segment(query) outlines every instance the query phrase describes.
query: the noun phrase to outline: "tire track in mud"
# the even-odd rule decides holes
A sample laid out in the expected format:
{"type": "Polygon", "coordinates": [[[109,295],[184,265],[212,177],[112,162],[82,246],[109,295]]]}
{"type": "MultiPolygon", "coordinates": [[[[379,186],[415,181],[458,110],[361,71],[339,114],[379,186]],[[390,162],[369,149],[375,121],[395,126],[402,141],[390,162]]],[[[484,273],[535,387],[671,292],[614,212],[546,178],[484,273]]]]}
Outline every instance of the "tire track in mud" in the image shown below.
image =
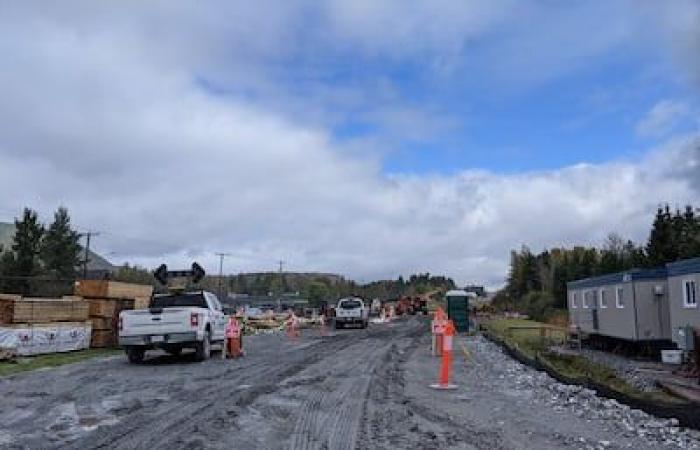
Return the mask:
{"type": "Polygon", "coordinates": [[[500,449],[505,448],[502,438],[498,432],[479,430],[474,424],[463,422],[457,423],[444,414],[438,414],[428,407],[419,403],[406,392],[405,365],[418,349],[425,335],[420,334],[413,337],[411,344],[404,349],[390,352],[387,363],[377,367],[374,380],[368,391],[367,410],[363,424],[363,433],[359,448],[413,448],[417,449],[450,447],[457,445],[466,445],[480,449],[500,449]]]}
{"type": "MultiPolygon", "coordinates": [[[[228,368],[219,376],[201,376],[194,379],[203,386],[199,388],[177,393],[172,399],[171,404],[156,411],[137,411],[115,426],[103,428],[85,438],[70,443],[69,448],[133,448],[166,449],[188,447],[217,447],[231,438],[228,434],[231,428],[236,428],[236,419],[244,409],[259,397],[276,391],[281,382],[324,357],[314,350],[320,345],[320,341],[296,353],[291,347],[284,357],[273,358],[269,357],[249,363],[244,358],[243,365],[228,368]]],[[[344,339],[324,345],[326,351],[334,351],[346,346],[344,339]]]]}
{"type": "Polygon", "coordinates": [[[361,435],[371,386],[394,353],[410,346],[426,323],[415,319],[407,319],[384,326],[372,326],[368,329],[340,332],[334,337],[307,336],[300,344],[290,344],[281,337],[262,336],[250,343],[251,355],[234,362],[213,361],[190,363],[186,356],[181,359],[162,356],[140,366],[128,365],[122,357],[75,365],[60,376],[38,373],[12,382],[11,399],[17,407],[25,406],[30,413],[9,430],[14,441],[11,448],[146,448],[150,450],[178,448],[354,448],[362,445],[361,435]],[[101,425],[94,430],[65,433],[51,429],[53,421],[51,408],[67,402],[73,404],[78,411],[74,420],[82,420],[84,410],[108,401],[116,423],[101,425]],[[257,422],[262,427],[269,423],[271,435],[260,441],[253,436],[247,442],[245,430],[257,422]]]}
{"type": "Polygon", "coordinates": [[[358,448],[360,441],[370,384],[376,381],[377,367],[384,364],[390,354],[412,342],[411,336],[415,336],[426,324],[415,319],[411,319],[387,326],[371,327],[369,331],[346,334],[346,344],[339,353],[326,351],[326,357],[307,367],[273,394],[262,397],[253,405],[257,411],[265,411],[266,421],[256,423],[256,427],[241,431],[259,434],[256,445],[267,448],[316,449],[335,449],[358,448]],[[277,426],[284,418],[293,422],[288,430],[277,426]],[[397,346],[397,341],[403,342],[397,346]]]}

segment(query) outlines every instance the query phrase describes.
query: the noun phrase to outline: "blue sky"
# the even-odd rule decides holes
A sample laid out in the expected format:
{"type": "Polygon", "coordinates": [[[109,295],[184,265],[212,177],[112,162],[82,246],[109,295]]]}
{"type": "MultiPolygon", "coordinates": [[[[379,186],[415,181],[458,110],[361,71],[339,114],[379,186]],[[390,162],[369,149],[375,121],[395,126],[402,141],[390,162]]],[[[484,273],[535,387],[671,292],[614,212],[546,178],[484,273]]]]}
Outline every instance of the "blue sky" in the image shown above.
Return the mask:
{"type": "MultiPolygon", "coordinates": [[[[243,89],[224,74],[219,81],[206,81],[225,94],[265,104],[291,102],[291,116],[297,121],[319,123],[339,142],[379,142],[381,163],[384,173],[453,173],[467,169],[483,169],[504,174],[551,169],[584,162],[598,163],[638,157],[671,133],[692,131],[697,127],[698,89],[693,64],[685,62],[694,48],[683,41],[699,39],[693,2],[572,2],[471,2],[457,6],[458,2],[438,2],[434,9],[414,1],[415,11],[398,11],[361,2],[357,8],[340,6],[334,11],[308,9],[294,16],[284,45],[256,59],[276,88],[255,84],[243,89]],[[667,101],[685,105],[686,113],[675,116],[662,132],[644,135],[636,131],[636,126],[657,103],[667,101]]],[[[289,105],[275,105],[284,111],[289,105]]]]}
{"type": "Polygon", "coordinates": [[[8,3],[0,16],[0,55],[5,57],[0,86],[0,193],[0,221],[11,221],[25,205],[35,208],[46,221],[60,204],[68,207],[78,228],[101,231],[93,246],[116,262],[189,267],[194,258],[210,270],[218,270],[217,252],[230,253],[224,269],[229,272],[273,270],[281,258],[291,270],[334,272],[365,281],[420,272],[443,273],[464,283],[503,284],[510,250],[525,244],[536,250],[554,246],[600,245],[610,231],[643,243],[658,204],[700,204],[700,5],[696,0],[537,1],[533,0],[287,0],[136,3],[122,4],[76,0],[54,5],[31,1],[8,3]]]}

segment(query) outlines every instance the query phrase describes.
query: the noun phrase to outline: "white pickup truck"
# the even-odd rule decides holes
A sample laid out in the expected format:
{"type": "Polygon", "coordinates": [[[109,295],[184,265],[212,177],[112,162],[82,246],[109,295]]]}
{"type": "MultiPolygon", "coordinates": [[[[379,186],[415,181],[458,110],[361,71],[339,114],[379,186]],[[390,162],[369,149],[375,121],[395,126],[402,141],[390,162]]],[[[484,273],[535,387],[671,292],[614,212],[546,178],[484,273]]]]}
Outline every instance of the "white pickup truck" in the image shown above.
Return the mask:
{"type": "Polygon", "coordinates": [[[225,336],[226,317],[216,296],[210,292],[198,291],[154,296],[148,309],[121,311],[119,319],[119,345],[125,349],[130,363],[142,363],[146,350],[160,348],[175,356],[184,348],[194,348],[197,360],[201,361],[209,358],[212,344],[223,343],[225,336]]]}
{"type": "Polygon", "coordinates": [[[347,297],[339,300],[335,311],[335,328],[345,327],[347,325],[360,325],[361,328],[365,328],[368,326],[369,316],[369,309],[365,307],[363,300],[356,297],[347,297]]]}

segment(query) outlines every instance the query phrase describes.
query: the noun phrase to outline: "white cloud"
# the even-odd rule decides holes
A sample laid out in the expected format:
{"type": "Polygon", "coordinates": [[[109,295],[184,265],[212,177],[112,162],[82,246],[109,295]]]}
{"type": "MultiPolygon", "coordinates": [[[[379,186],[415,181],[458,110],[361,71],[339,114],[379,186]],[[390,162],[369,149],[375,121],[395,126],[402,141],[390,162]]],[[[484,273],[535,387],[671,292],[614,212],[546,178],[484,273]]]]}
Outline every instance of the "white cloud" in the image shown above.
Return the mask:
{"type": "MultiPolygon", "coordinates": [[[[27,205],[37,208],[45,219],[61,204],[68,206],[78,225],[103,231],[95,244],[103,253],[153,266],[163,261],[182,266],[197,258],[209,268],[216,268],[215,250],[234,253],[226,265],[230,271],[270,269],[282,257],[290,269],[334,271],[365,279],[424,271],[449,274],[462,282],[501,283],[510,250],[525,242],[535,247],[598,241],[613,229],[638,239],[643,238],[655,206],[662,201],[698,202],[700,195],[690,161],[697,161],[698,137],[675,140],[640,162],[616,162],[513,175],[466,169],[452,176],[387,176],[381,173],[378,156],[355,150],[356,142],[338,142],[327,130],[327,105],[345,105],[389,125],[390,132],[419,139],[454,125],[450,120],[428,120],[431,112],[411,111],[387,89],[359,87],[340,92],[322,83],[290,95],[274,66],[285,64],[285,54],[301,52],[305,39],[297,40],[305,9],[268,7],[269,18],[239,4],[212,15],[182,4],[162,15],[147,9],[127,14],[90,3],[90,9],[61,7],[54,11],[11,11],[0,20],[0,54],[9,55],[0,74],[0,198],[2,215],[27,205]],[[218,81],[235,92],[222,95],[202,86],[200,76],[218,81]],[[369,107],[382,91],[387,105],[369,107]],[[316,109],[300,99],[311,92],[310,101],[323,104],[316,109]]],[[[385,8],[364,4],[371,12],[337,3],[329,14],[340,38],[335,47],[361,44],[378,55],[427,37],[422,53],[477,38],[501,20],[502,10],[472,14],[446,7],[433,14],[427,6],[412,11],[406,21],[388,17],[385,8]],[[355,28],[366,25],[371,32],[367,37],[355,28]]],[[[323,44],[311,43],[313,51],[323,44]]]]}
{"type": "Polygon", "coordinates": [[[660,137],[672,132],[677,125],[691,113],[689,106],[684,102],[667,99],[660,101],[654,105],[638,123],[635,128],[637,134],[642,137],[660,137]]]}

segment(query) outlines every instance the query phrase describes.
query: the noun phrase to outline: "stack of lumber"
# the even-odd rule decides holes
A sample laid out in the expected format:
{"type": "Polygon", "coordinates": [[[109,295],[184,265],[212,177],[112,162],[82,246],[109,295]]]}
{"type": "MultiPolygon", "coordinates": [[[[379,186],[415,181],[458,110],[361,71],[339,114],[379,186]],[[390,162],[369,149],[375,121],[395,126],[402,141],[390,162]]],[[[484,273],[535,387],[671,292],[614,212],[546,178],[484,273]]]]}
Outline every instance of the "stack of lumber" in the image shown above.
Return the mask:
{"type": "Polygon", "coordinates": [[[92,323],[92,329],[91,346],[94,348],[112,347],[117,345],[118,333],[118,321],[120,312],[124,310],[134,309],[134,300],[126,299],[86,299],[89,304],[89,312],[92,323]]]}
{"type": "Polygon", "coordinates": [[[89,315],[92,322],[92,331],[91,346],[97,348],[117,346],[118,333],[118,319],[121,311],[131,309],[143,309],[148,308],[153,290],[152,286],[106,280],[82,280],[75,283],[75,294],[84,297],[89,304],[89,315]]]}
{"type": "Polygon", "coordinates": [[[83,299],[75,297],[51,298],[29,298],[13,295],[0,294],[0,323],[5,324],[32,324],[62,322],[78,322],[87,320],[89,312],[88,305],[83,299]]]}
{"type": "Polygon", "coordinates": [[[27,298],[16,295],[0,294],[0,353],[5,354],[30,355],[71,351],[89,348],[91,324],[88,320],[89,312],[89,303],[79,297],[47,298],[27,298]]]}
{"type": "Polygon", "coordinates": [[[75,283],[75,295],[86,298],[103,299],[125,299],[134,300],[134,309],[143,309],[148,308],[153,291],[154,286],[105,280],[82,280],[75,283]]]}

